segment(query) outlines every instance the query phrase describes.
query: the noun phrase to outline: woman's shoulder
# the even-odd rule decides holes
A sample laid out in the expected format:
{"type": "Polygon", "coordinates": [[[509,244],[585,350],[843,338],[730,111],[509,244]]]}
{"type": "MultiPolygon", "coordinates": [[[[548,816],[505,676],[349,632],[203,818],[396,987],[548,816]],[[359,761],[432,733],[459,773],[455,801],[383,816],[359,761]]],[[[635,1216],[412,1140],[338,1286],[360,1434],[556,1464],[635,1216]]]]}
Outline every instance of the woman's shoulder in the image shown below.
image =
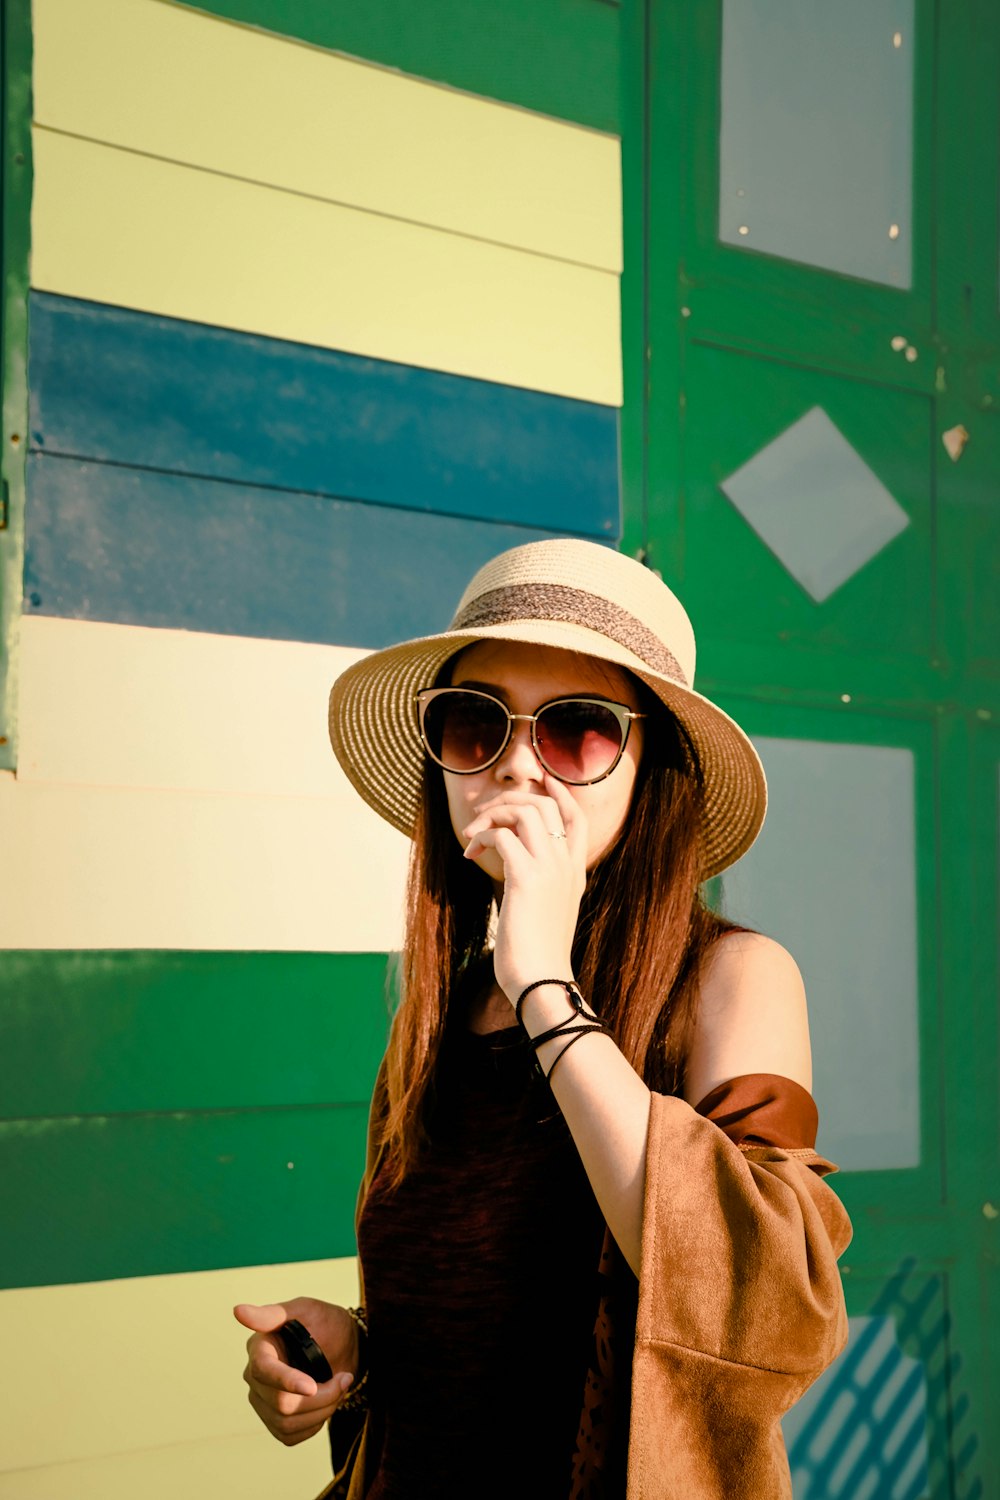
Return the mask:
{"type": "Polygon", "coordinates": [[[811,1091],[812,1075],[806,996],[802,975],[794,958],[782,944],[760,932],[732,930],[724,932],[710,947],[701,969],[696,1023],[686,1066],[684,1097],[695,1104],[719,1084],[739,1075],[770,1072],[790,1078],[811,1091]]]}
{"type": "Polygon", "coordinates": [[[702,992],[724,990],[726,984],[744,975],[796,978],[801,984],[801,974],[793,956],[780,942],[762,932],[743,928],[734,928],[722,931],[707,950],[702,970],[701,983],[702,992]]]}

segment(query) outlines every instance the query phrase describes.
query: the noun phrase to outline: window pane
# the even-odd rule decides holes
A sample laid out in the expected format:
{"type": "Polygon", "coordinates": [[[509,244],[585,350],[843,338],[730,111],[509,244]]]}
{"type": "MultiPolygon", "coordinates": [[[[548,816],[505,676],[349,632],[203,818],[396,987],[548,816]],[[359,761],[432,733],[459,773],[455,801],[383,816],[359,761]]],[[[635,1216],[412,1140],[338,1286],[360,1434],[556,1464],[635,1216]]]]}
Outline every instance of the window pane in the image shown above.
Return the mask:
{"type": "Polygon", "coordinates": [[[768,777],[769,801],[766,825],[753,848],[723,876],[723,912],[781,941],[797,961],[806,985],[814,1061],[814,1093],[820,1113],[819,1150],[846,1170],[914,1167],[920,1159],[913,753],[907,748],[753,737],[768,777]]]}
{"type": "Polygon", "coordinates": [[[719,235],[723,242],[902,288],[911,286],[914,4],[909,0],[737,0],[724,0],[722,44],[719,235]]]}

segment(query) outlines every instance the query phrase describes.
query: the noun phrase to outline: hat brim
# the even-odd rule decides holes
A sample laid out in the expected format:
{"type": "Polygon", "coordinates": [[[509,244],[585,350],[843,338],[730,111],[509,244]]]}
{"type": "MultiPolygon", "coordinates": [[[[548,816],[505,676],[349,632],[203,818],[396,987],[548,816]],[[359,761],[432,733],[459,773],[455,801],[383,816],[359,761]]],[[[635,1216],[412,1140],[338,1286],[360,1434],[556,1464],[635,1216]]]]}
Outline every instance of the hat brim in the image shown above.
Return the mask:
{"type": "Polygon", "coordinates": [[[482,640],[496,639],[564,649],[623,666],[644,682],[684,725],[695,747],[704,776],[705,879],[722,873],[750,848],[763,825],[768,800],[764,769],[750,738],[722,709],[697,692],[656,672],[625,647],[579,624],[532,619],[426,636],[375,652],[350,666],[334,682],[329,699],[329,732],[333,750],[348,779],[367,804],[399,831],[412,837],[419,810],[425,753],[420,737],[415,697],[418,691],[433,684],[444,663],[467,646],[482,640]]]}

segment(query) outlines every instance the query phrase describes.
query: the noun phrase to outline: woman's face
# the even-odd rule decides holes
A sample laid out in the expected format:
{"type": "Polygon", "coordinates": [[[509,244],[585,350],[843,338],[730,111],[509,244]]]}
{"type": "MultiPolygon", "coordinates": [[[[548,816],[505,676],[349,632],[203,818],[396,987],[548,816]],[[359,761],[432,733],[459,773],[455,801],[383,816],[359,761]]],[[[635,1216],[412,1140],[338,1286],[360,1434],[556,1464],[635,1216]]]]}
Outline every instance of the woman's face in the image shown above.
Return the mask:
{"type": "MultiPolygon", "coordinates": [[[[504,702],[512,713],[534,714],[541,705],[563,696],[597,696],[641,710],[636,687],[628,673],[614,665],[559,649],[509,642],[482,641],[462,651],[452,665],[451,685],[483,689],[504,702]]],[[[529,724],[518,721],[500,759],[483,771],[463,776],[443,772],[452,828],[464,848],[468,843],[461,833],[483,807],[512,789],[545,798],[544,771],[533,750],[529,724]]],[[[587,818],[587,869],[591,869],[614,843],[625,822],[630,809],[642,747],[642,720],[633,721],[624,753],[612,773],[603,780],[586,786],[567,786],[567,790],[587,818]]],[[[495,850],[485,849],[474,862],[496,883],[503,881],[503,866],[495,850]]]]}

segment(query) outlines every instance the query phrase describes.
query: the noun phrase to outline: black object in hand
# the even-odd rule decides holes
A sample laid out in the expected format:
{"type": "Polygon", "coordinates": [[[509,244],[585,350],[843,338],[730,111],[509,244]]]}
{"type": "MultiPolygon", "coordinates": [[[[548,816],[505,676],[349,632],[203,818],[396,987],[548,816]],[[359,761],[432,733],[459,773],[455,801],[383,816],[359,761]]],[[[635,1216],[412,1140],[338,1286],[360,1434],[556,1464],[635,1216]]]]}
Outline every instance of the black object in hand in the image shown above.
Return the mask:
{"type": "Polygon", "coordinates": [[[320,1384],[332,1378],[333,1372],[321,1348],[303,1324],[295,1318],[284,1323],[277,1331],[286,1353],[286,1362],[295,1368],[309,1375],[320,1384]]]}

